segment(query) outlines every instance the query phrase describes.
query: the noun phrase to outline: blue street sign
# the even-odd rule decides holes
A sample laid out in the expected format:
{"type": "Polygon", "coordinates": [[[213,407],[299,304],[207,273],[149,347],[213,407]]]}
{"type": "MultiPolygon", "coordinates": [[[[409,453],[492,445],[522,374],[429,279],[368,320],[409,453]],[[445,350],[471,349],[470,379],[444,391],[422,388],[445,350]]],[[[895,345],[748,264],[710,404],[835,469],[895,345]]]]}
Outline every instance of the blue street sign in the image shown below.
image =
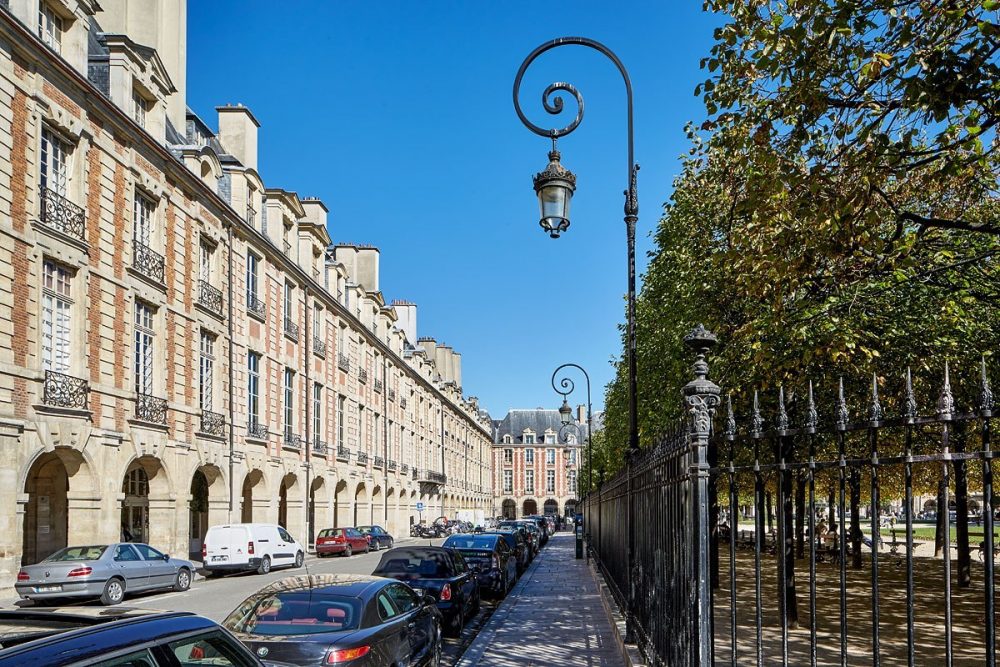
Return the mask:
{"type": "Polygon", "coordinates": [[[423,502],[419,502],[416,504],[416,508],[418,512],[422,512],[425,508],[425,504],[423,502]]]}

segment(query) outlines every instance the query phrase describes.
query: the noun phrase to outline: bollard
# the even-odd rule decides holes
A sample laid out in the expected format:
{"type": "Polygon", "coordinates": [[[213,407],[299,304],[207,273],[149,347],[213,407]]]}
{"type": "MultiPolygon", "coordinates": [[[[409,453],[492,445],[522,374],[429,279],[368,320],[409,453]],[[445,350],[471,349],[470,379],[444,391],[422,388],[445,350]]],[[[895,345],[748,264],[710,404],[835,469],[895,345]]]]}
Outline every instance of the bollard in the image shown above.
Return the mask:
{"type": "Polygon", "coordinates": [[[582,523],[577,523],[575,526],[575,533],[576,539],[575,544],[576,548],[575,555],[576,559],[583,559],[583,528],[582,523]]]}

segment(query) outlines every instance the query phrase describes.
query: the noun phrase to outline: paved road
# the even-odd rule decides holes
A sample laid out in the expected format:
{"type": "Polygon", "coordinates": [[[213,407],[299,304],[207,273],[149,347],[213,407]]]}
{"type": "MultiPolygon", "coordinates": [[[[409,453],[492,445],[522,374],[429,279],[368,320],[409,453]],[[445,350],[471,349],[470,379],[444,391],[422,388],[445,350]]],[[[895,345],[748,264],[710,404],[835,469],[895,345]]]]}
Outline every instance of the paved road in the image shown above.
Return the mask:
{"type": "MultiPolygon", "coordinates": [[[[357,554],[349,558],[334,556],[326,558],[307,556],[303,568],[287,568],[275,570],[267,575],[252,573],[234,574],[208,579],[199,576],[189,591],[181,593],[175,592],[150,593],[127,597],[123,606],[138,607],[166,611],[190,611],[220,622],[241,602],[249,595],[270,583],[286,577],[304,574],[330,574],[335,573],[370,574],[379,562],[382,553],[374,552],[367,554],[357,554]]],[[[454,664],[475,637],[483,623],[491,616],[496,606],[495,602],[484,599],[483,608],[475,620],[470,620],[461,638],[446,639],[445,664],[454,664]]],[[[440,545],[443,540],[407,540],[396,541],[398,546],[423,544],[440,545]]],[[[15,596],[0,600],[0,608],[12,608],[19,602],[15,596]]],[[[83,601],[69,604],[74,605],[100,606],[98,601],[83,601]]]]}

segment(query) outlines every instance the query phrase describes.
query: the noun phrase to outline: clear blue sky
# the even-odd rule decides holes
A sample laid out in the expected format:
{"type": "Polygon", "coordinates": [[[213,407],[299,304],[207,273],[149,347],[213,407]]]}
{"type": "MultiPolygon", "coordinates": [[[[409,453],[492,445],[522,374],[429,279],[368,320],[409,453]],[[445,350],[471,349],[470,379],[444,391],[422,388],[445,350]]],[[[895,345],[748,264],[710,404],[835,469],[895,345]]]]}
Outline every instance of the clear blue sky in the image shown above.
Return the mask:
{"type": "Polygon", "coordinates": [[[626,175],[624,87],[612,63],[583,47],[563,47],[542,56],[529,71],[522,86],[522,106],[537,125],[567,122],[542,111],[540,93],[553,80],[574,83],[585,97],[586,116],[577,131],[559,142],[564,164],[579,176],[570,229],[560,240],[549,239],[537,225],[538,211],[530,177],[545,167],[549,141],[524,129],[511,106],[512,80],[522,60],[536,46],[557,36],[582,35],[601,41],[617,53],[630,71],[635,92],[636,156],[640,169],[639,271],[645,267],[650,238],[679,168],[678,156],[689,148],[682,129],[686,121],[703,119],[703,107],[692,91],[705,74],[697,67],[710,48],[712,30],[720,18],[701,13],[701,2],[390,2],[195,0],[189,2],[188,104],[214,128],[216,105],[244,102],[260,120],[259,161],[264,184],[322,198],[330,209],[330,234],[335,241],[370,243],[381,248],[381,288],[387,300],[406,299],[418,303],[418,334],[432,336],[462,352],[464,392],[478,397],[496,419],[513,407],[559,406],[548,381],[555,366],[571,360],[590,370],[596,409],[603,404],[603,387],[614,375],[610,360],[620,352],[618,324],[624,320],[626,249],[622,211],[626,175]]]}

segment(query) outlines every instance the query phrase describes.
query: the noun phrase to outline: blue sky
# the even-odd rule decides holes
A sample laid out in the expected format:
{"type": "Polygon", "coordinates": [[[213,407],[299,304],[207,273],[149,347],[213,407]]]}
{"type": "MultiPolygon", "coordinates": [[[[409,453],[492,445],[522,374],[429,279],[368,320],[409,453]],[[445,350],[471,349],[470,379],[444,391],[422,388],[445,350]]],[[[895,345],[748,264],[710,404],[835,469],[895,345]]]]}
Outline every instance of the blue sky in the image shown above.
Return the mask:
{"type": "Polygon", "coordinates": [[[697,65],[711,47],[711,33],[720,18],[702,13],[700,2],[388,2],[196,0],[189,3],[188,104],[214,128],[216,105],[241,102],[260,120],[259,161],[264,184],[322,198],[330,209],[330,234],[335,241],[375,244],[381,249],[381,288],[387,300],[406,299],[418,303],[418,334],[432,336],[463,353],[463,387],[499,418],[511,407],[559,406],[549,380],[554,367],[571,360],[590,370],[596,409],[603,404],[603,386],[614,376],[611,361],[620,351],[617,325],[624,320],[626,249],[622,209],[626,175],[624,85],[611,62],[583,47],[563,47],[542,56],[526,74],[521,93],[522,106],[534,123],[551,127],[568,121],[543,112],[540,92],[552,81],[569,81],[583,93],[587,114],[577,131],[560,141],[563,163],[578,175],[570,229],[560,240],[549,239],[537,225],[538,211],[530,177],[545,167],[549,141],[523,128],[510,101],[513,79],[524,57],[539,44],[559,36],[583,35],[607,44],[629,68],[635,93],[636,158],[640,165],[639,271],[644,269],[653,231],[679,168],[678,156],[689,148],[682,129],[687,120],[701,121],[705,112],[692,90],[705,76],[697,65]]]}

